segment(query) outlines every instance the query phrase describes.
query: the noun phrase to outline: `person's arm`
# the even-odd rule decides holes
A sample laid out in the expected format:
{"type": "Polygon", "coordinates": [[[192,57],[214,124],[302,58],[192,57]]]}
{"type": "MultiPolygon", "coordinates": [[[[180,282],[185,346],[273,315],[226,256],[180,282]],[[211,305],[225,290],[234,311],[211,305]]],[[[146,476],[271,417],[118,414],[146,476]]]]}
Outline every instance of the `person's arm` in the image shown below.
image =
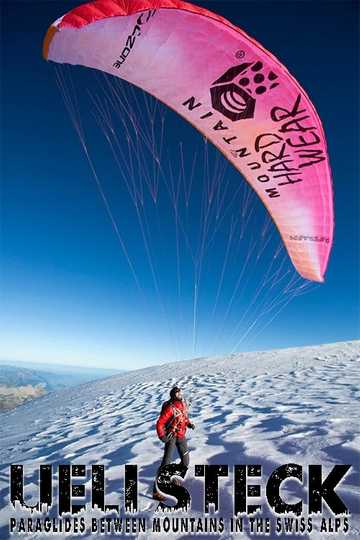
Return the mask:
{"type": "Polygon", "coordinates": [[[186,424],[188,428],[193,429],[195,429],[195,424],[190,420],[188,416],[187,417],[187,424],[186,424]]]}
{"type": "Polygon", "coordinates": [[[171,406],[167,406],[158,418],[156,426],[157,433],[159,438],[162,440],[166,437],[165,427],[166,425],[172,417],[173,415],[171,406]]]}

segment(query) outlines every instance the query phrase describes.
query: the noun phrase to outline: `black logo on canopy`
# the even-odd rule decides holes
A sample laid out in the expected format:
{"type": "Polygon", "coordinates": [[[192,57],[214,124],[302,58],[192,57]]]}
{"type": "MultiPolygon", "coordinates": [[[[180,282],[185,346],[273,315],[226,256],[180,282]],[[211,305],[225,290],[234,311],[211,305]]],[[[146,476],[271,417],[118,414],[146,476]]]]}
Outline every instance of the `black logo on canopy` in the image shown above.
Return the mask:
{"type": "Polygon", "coordinates": [[[214,82],[210,90],[213,108],[222,114],[231,121],[253,118],[255,110],[256,100],[255,96],[259,96],[276,87],[279,83],[275,82],[278,77],[272,70],[265,76],[263,72],[264,67],[261,61],[256,62],[246,62],[228,69],[223,75],[214,82]]]}

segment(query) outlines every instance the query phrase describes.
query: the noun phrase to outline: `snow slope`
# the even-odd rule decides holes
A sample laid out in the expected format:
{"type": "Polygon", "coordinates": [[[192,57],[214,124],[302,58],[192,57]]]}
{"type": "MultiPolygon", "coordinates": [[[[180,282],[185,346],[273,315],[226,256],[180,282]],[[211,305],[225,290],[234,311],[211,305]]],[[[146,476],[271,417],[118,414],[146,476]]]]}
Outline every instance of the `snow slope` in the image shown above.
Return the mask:
{"type": "MultiPolygon", "coordinates": [[[[63,391],[54,392],[0,416],[0,482],[0,535],[2,539],[8,536],[8,517],[13,511],[9,504],[9,463],[23,463],[25,467],[26,498],[38,501],[36,468],[45,463],[106,464],[107,503],[122,503],[124,463],[137,463],[139,468],[140,490],[142,495],[149,491],[161,457],[162,445],[157,439],[154,428],[161,404],[168,396],[168,391],[174,383],[181,386],[186,397],[191,398],[191,416],[197,429],[189,434],[192,464],[229,464],[230,477],[221,479],[220,515],[231,515],[232,469],[233,464],[262,464],[264,479],[276,466],[291,462],[303,465],[322,464],[327,474],[335,463],[350,463],[352,468],[337,490],[353,514],[348,539],[358,538],[360,534],[359,501],[359,460],[360,438],[357,433],[360,415],[359,391],[360,341],[265,352],[238,354],[223,358],[201,359],[167,364],[130,372],[63,391]]],[[[193,496],[191,515],[200,517],[202,510],[203,479],[193,478],[192,467],[185,482],[193,496]]],[[[331,536],[315,531],[300,538],[343,538],[341,533],[331,536]]],[[[201,535],[200,538],[250,538],[250,533],[239,535],[201,535]]],[[[288,482],[282,492],[287,499],[295,494],[293,482],[288,482]]],[[[149,510],[150,499],[140,496],[140,510],[149,510]]],[[[194,538],[194,536],[169,534],[165,538],[194,538]]],[[[140,538],[163,538],[148,532],[140,538]]],[[[273,531],[267,538],[278,538],[273,531]]],[[[34,534],[30,538],[40,538],[42,534],[34,534]]]]}

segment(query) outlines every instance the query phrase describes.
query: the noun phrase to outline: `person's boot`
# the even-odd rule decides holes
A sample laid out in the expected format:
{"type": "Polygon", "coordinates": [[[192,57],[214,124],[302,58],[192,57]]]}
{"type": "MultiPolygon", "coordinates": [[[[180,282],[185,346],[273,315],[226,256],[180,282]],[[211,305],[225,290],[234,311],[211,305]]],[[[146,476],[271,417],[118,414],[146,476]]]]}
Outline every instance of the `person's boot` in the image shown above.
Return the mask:
{"type": "Polygon", "coordinates": [[[159,492],[155,490],[153,492],[153,499],[158,501],[162,502],[167,498],[159,492]]]}

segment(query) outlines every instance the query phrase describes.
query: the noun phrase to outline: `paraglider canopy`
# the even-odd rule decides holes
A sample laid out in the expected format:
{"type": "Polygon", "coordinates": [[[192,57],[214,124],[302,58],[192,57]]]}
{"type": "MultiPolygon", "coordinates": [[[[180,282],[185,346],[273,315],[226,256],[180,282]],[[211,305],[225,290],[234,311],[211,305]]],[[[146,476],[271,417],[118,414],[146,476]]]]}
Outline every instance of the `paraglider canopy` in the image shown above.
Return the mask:
{"type": "Polygon", "coordinates": [[[177,0],[99,0],[75,8],[53,23],[46,34],[43,50],[44,57],[55,62],[86,66],[100,70],[121,78],[145,90],[179,113],[213,143],[246,179],[266,206],[276,224],[293,263],[300,275],[309,280],[323,282],[333,239],[333,205],[331,175],[322,125],[314,107],[305,92],[279,61],[252,38],[223,18],[205,9],[177,0]]]}

